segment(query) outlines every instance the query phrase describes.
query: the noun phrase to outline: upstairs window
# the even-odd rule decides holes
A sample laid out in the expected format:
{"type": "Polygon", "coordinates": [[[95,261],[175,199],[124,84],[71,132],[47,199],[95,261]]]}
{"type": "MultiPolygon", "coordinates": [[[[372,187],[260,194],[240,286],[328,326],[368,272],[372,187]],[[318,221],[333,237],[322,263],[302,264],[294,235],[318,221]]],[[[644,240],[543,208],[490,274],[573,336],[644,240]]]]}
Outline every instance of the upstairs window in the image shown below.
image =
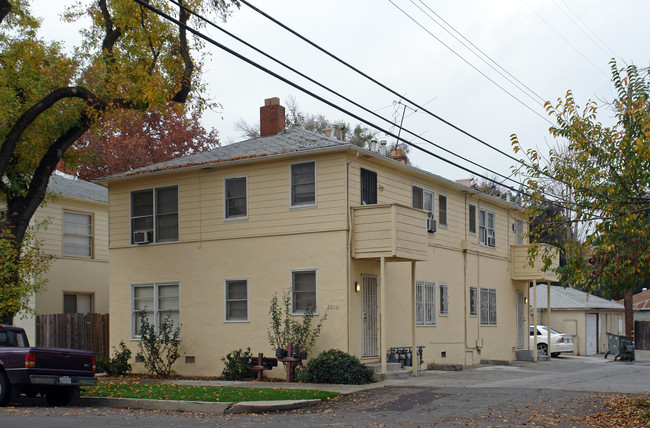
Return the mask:
{"type": "Polygon", "coordinates": [[[143,190],[131,192],[131,225],[132,229],[131,244],[140,244],[154,242],[173,242],[178,240],[178,190],[177,186],[143,190]]]}
{"type": "Polygon", "coordinates": [[[526,243],[526,238],[524,237],[525,231],[525,225],[524,221],[520,220],[517,220],[515,224],[516,242],[517,245],[521,245],[526,243]]]}
{"type": "Polygon", "coordinates": [[[479,212],[479,221],[480,243],[482,245],[490,247],[496,247],[495,224],[495,214],[494,212],[481,209],[479,212]]]}
{"type": "Polygon", "coordinates": [[[438,218],[440,226],[447,226],[447,198],[445,195],[439,194],[439,202],[438,206],[439,214],[438,218]]]}
{"type": "Polygon", "coordinates": [[[377,204],[377,173],[372,171],[361,168],[361,205],[373,204],[377,204]]]}
{"type": "Polygon", "coordinates": [[[65,211],[63,213],[63,254],[69,256],[92,257],[93,253],[93,226],[92,215],[87,214],[65,211]]]}
{"type": "Polygon", "coordinates": [[[469,204],[468,221],[469,219],[468,229],[470,234],[476,234],[477,229],[476,228],[476,206],[472,204],[469,204]]]}
{"type": "Polygon", "coordinates": [[[229,219],[238,218],[247,218],[247,177],[236,177],[234,178],[229,178],[225,179],[225,218],[229,219]]]}
{"type": "Polygon", "coordinates": [[[315,162],[305,162],[291,165],[291,205],[295,207],[306,206],[312,206],[316,204],[316,187],[315,162]]]}
{"type": "Polygon", "coordinates": [[[427,211],[433,215],[434,209],[434,193],[432,192],[416,186],[413,186],[412,190],[413,194],[413,208],[421,209],[427,211]]]}

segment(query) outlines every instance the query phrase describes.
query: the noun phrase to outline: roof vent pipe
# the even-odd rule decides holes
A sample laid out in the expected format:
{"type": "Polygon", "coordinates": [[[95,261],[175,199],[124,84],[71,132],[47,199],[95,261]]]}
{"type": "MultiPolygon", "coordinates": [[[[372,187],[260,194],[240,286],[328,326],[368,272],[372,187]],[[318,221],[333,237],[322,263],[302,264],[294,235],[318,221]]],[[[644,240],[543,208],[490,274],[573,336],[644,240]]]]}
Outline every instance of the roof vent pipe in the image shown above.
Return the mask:
{"type": "Polygon", "coordinates": [[[380,145],[379,150],[379,152],[380,154],[385,156],[387,153],[387,141],[385,140],[381,140],[379,144],[380,145]]]}

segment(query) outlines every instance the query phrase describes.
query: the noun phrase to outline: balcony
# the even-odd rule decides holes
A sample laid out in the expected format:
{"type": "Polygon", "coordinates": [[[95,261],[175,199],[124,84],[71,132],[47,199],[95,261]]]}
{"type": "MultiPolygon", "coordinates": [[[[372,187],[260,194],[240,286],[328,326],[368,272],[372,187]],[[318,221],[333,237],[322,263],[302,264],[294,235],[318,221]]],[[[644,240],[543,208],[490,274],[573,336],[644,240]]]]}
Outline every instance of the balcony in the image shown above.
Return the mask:
{"type": "Polygon", "coordinates": [[[559,253],[557,248],[546,244],[536,244],[539,249],[532,266],[529,262],[529,248],[533,245],[511,245],[512,261],[511,259],[512,267],[511,271],[513,280],[533,281],[532,280],[545,282],[548,281],[554,282],[558,281],[557,275],[552,270],[559,266],[559,253]],[[544,272],[542,269],[544,264],[542,258],[543,255],[547,250],[552,252],[552,262],[549,268],[544,272]]]}
{"type": "Polygon", "coordinates": [[[427,259],[427,243],[428,239],[427,224],[427,215],[425,211],[398,204],[383,204],[381,205],[368,205],[351,208],[352,214],[352,257],[358,259],[374,259],[383,257],[391,261],[423,261],[427,259]]]}

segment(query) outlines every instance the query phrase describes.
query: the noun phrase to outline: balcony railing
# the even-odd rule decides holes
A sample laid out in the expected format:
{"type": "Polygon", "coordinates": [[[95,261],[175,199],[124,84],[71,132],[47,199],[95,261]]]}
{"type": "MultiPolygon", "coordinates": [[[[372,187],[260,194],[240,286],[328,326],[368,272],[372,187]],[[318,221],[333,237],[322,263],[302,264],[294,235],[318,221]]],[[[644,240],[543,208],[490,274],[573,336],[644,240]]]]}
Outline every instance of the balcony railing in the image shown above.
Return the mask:
{"type": "Polygon", "coordinates": [[[423,261],[427,259],[427,215],[425,211],[398,204],[384,204],[380,205],[368,205],[352,208],[352,258],[367,259],[384,257],[394,260],[402,260],[423,261]]]}
{"type": "Polygon", "coordinates": [[[556,282],[558,279],[557,274],[552,270],[559,266],[559,252],[557,248],[546,244],[534,244],[539,248],[531,267],[529,252],[532,244],[525,245],[512,245],[512,261],[511,259],[512,267],[511,271],[513,280],[518,280],[533,281],[531,280],[556,282]],[[552,258],[552,263],[546,271],[542,271],[544,265],[543,256],[549,250],[552,258]]]}

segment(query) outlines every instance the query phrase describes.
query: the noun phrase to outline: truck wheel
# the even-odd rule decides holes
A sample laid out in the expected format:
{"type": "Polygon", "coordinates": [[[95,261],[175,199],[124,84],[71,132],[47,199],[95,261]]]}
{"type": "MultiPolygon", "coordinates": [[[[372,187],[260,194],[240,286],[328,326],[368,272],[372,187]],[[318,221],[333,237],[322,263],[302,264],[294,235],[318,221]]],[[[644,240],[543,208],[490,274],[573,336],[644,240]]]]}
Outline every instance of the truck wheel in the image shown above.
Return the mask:
{"type": "Polygon", "coordinates": [[[48,405],[53,406],[65,406],[69,404],[72,398],[72,389],[61,389],[63,390],[53,391],[47,392],[45,396],[48,405]]]}
{"type": "Polygon", "coordinates": [[[9,402],[11,395],[11,385],[4,371],[0,371],[0,406],[5,406],[9,402]]]}

